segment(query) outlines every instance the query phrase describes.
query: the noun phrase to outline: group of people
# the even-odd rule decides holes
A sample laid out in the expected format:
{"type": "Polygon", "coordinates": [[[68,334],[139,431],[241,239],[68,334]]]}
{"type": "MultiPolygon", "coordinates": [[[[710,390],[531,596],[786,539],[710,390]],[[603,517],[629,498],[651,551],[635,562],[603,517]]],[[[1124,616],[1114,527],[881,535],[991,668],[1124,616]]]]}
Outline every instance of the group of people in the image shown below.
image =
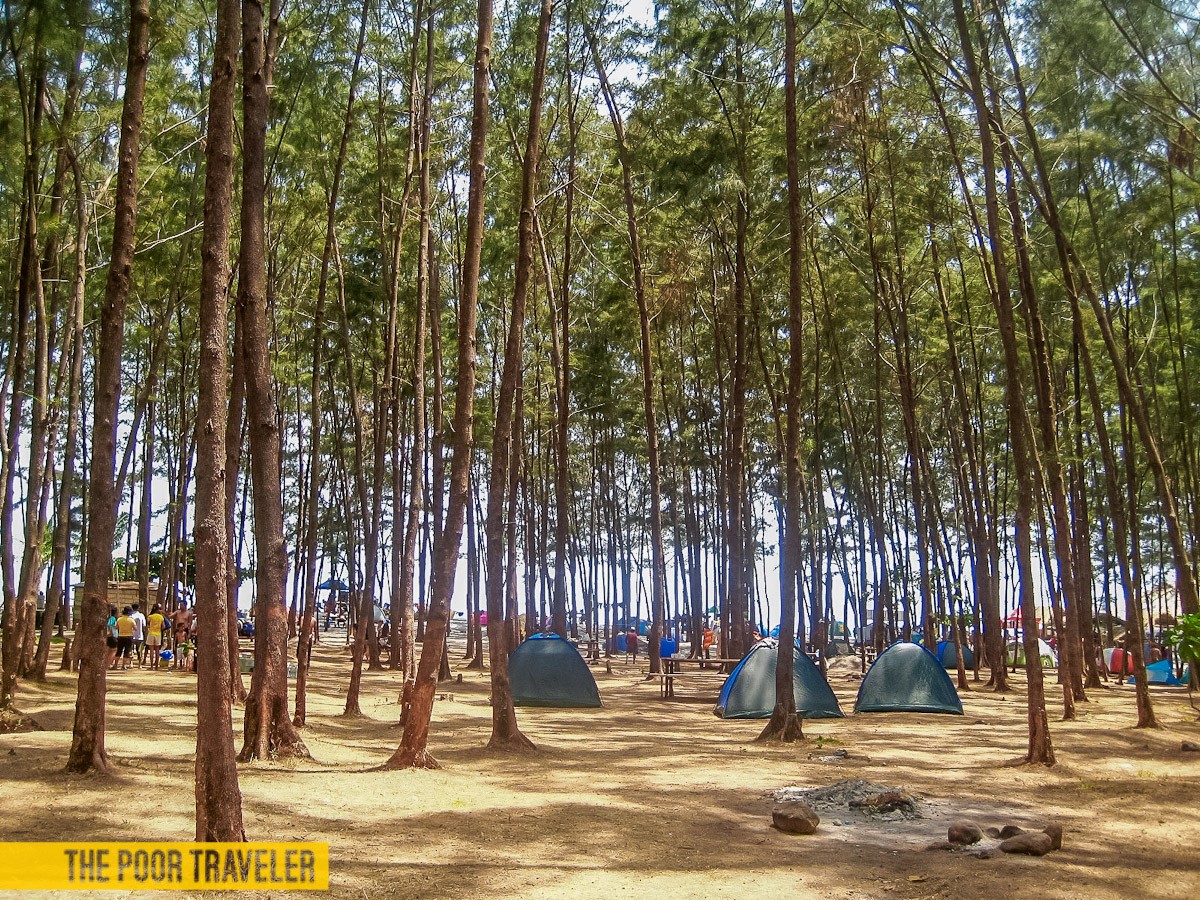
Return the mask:
{"type": "Polygon", "coordinates": [[[173,662],[176,668],[191,669],[194,665],[195,631],[196,622],[194,611],[188,608],[185,601],[180,601],[177,610],[169,616],[164,613],[160,605],[155,602],[148,616],[141,611],[139,602],[123,607],[118,614],[117,606],[110,606],[109,615],[105,626],[107,650],[106,666],[110,671],[126,670],[133,666],[158,670],[173,662]]]}

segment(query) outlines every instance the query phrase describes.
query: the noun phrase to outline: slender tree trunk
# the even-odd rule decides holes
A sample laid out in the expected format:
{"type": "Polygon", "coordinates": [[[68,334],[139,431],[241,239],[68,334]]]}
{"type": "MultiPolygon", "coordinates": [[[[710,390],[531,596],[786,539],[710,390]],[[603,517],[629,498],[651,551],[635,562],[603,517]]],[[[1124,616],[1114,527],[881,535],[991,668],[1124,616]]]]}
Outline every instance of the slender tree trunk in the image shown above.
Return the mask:
{"type": "Polygon", "coordinates": [[[962,0],[954,0],[955,19],[970,82],[970,91],[981,141],[985,188],[988,236],[990,240],[995,284],[994,300],[1005,361],[1005,401],[1017,488],[1017,506],[1014,527],[1017,556],[1021,610],[1024,623],[1023,636],[1028,683],[1027,694],[1029,743],[1026,762],[1053,765],[1054,759],[1045,706],[1043,675],[1035,623],[1037,616],[1034,594],[1030,542],[1033,490],[1028,458],[1027,426],[1015,324],[1013,317],[997,185],[995,150],[991,116],[986,102],[980,70],[980,59],[987,66],[986,51],[982,49],[977,59],[962,0]]]}
{"type": "MultiPolygon", "coordinates": [[[[403,615],[401,629],[401,651],[404,658],[404,684],[401,695],[401,721],[407,722],[411,707],[416,676],[415,651],[416,630],[419,624],[414,617],[416,554],[424,508],[425,449],[426,427],[425,375],[427,312],[430,289],[430,276],[433,268],[430,183],[434,36],[432,30],[435,12],[431,9],[426,11],[425,46],[425,63],[419,116],[420,134],[418,141],[419,164],[418,191],[420,214],[417,274],[417,301],[414,313],[412,450],[410,456],[407,517],[403,540],[403,555],[400,568],[399,599],[403,615]]],[[[422,32],[414,30],[414,43],[422,32]]]]}
{"type": "Polygon", "coordinates": [[[639,316],[643,404],[647,438],[650,498],[649,521],[651,549],[651,589],[652,625],[649,636],[649,670],[653,675],[661,672],[660,644],[665,606],[664,565],[658,432],[655,405],[654,359],[650,328],[649,302],[646,294],[644,270],[636,212],[631,166],[622,117],[610,88],[595,36],[586,22],[584,26],[604,98],[614,129],[621,168],[628,235],[633,272],[634,290],[639,316]]]}
{"type": "Polygon", "coordinates": [[[787,201],[789,232],[788,323],[788,377],[785,404],[786,425],[784,440],[785,479],[782,571],[780,584],[781,606],[775,685],[775,701],[771,717],[758,739],[790,742],[803,739],[802,722],[796,711],[793,678],[795,643],[796,587],[800,563],[802,530],[800,437],[802,424],[803,346],[802,300],[803,296],[801,261],[803,225],[799,179],[799,149],[796,76],[796,27],[793,0],[784,0],[785,50],[784,92],[787,171],[787,201]]]}
{"type": "MultiPolygon", "coordinates": [[[[61,609],[65,612],[70,605],[66,593],[67,563],[70,540],[70,509],[74,491],[75,460],[80,428],[84,346],[84,293],[86,277],[86,250],[89,225],[88,205],[83,194],[83,183],[72,153],[77,220],[76,224],[75,267],[70,308],[73,333],[70,341],[71,369],[68,396],[68,417],[61,477],[55,515],[50,579],[41,633],[35,655],[33,674],[38,681],[46,680],[54,620],[61,609]]],[[[64,646],[64,661],[69,662],[71,648],[64,646]]]]}
{"type": "MultiPolygon", "coordinates": [[[[322,478],[322,456],[321,445],[322,423],[323,360],[325,347],[325,310],[329,280],[329,272],[335,249],[335,232],[338,200],[345,164],[362,56],[365,43],[370,0],[364,0],[360,13],[360,23],[354,59],[351,68],[343,127],[334,164],[326,215],[325,231],[313,324],[313,347],[308,444],[310,448],[309,479],[306,501],[307,507],[306,561],[303,608],[315,614],[317,595],[318,533],[322,478]]],[[[298,648],[295,725],[302,728],[306,721],[306,689],[312,638],[312,627],[308,620],[315,615],[306,615],[301,624],[302,635],[298,648]]]]}
{"type": "Polygon", "coordinates": [[[430,721],[445,638],[466,507],[469,500],[470,469],[473,444],[472,430],[476,367],[476,352],[479,282],[484,222],[484,162],[488,116],[488,90],[493,22],[492,0],[480,0],[478,7],[477,38],[473,77],[473,109],[469,158],[470,180],[464,261],[458,327],[458,358],[450,490],[445,529],[438,535],[424,644],[400,745],[384,767],[389,768],[436,768],[440,765],[427,749],[430,721]]]}
{"type": "MultiPolygon", "coordinates": [[[[492,700],[492,733],[487,747],[494,750],[524,751],[533,749],[533,744],[521,733],[517,723],[508,669],[504,592],[505,512],[510,465],[513,458],[514,411],[517,391],[524,363],[523,346],[527,302],[534,258],[534,208],[541,138],[541,120],[552,6],[550,0],[541,0],[527,137],[522,169],[517,252],[513,295],[499,393],[496,405],[486,523],[486,589],[492,700]]],[[[565,603],[561,622],[555,619],[553,628],[562,637],[566,638],[565,603]]]]}
{"type": "Polygon", "coordinates": [[[206,167],[199,320],[201,351],[197,413],[195,516],[197,659],[196,837],[198,841],[245,841],[231,714],[227,594],[228,545],[225,512],[225,428],[227,416],[228,337],[227,332],[229,249],[233,172],[234,97],[239,28],[239,4],[230,0],[218,0],[205,158],[206,167]]]}
{"type": "Polygon", "coordinates": [[[256,555],[255,665],[245,709],[244,742],[238,760],[309,756],[308,750],[290,720],[287,689],[287,625],[286,616],[287,553],[283,520],[281,443],[269,344],[265,231],[265,142],[271,80],[277,36],[280,0],[272,0],[265,36],[262,0],[242,0],[242,84],[243,132],[241,238],[239,251],[238,320],[242,335],[248,415],[256,555]]]}
{"type": "Polygon", "coordinates": [[[238,558],[235,553],[235,538],[238,486],[241,476],[242,449],[245,443],[245,366],[243,325],[235,311],[232,342],[232,364],[229,381],[227,414],[224,439],[225,449],[224,485],[225,497],[225,530],[227,543],[226,592],[226,623],[229,649],[230,700],[235,704],[243,702],[247,696],[240,664],[240,648],[237,606],[239,579],[237,571],[238,558]]]}
{"type": "Polygon", "coordinates": [[[116,433],[120,402],[121,365],[125,307],[129,292],[136,230],[137,174],[147,67],[150,19],[149,0],[131,0],[127,71],[121,123],[112,251],[106,282],[93,384],[94,399],[91,464],[89,482],[89,515],[82,609],[77,619],[75,647],[81,661],[72,744],[67,766],[67,772],[109,771],[108,757],[105,746],[106,655],[105,626],[108,611],[107,592],[112,566],[112,546],[118,502],[114,481],[116,433]]]}

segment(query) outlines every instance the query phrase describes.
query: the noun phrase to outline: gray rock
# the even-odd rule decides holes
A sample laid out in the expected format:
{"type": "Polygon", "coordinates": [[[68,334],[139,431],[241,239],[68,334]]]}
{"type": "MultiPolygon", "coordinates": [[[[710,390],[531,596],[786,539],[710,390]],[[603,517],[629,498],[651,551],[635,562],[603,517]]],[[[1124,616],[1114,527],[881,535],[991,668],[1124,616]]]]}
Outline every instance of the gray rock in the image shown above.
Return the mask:
{"type": "Polygon", "coordinates": [[[1002,854],[996,849],[981,849],[971,852],[970,855],[974,858],[983,860],[996,858],[1002,854]]]}
{"type": "Polygon", "coordinates": [[[1181,752],[1200,752],[1200,744],[1187,740],[1181,742],[1181,752]]]}
{"type": "Polygon", "coordinates": [[[1053,849],[1053,841],[1050,835],[1040,832],[1029,832],[1020,834],[1003,841],[998,848],[1006,853],[1031,855],[1036,856],[1044,856],[1053,849]]]}
{"type": "Polygon", "coordinates": [[[905,791],[897,789],[876,793],[865,798],[851,800],[849,804],[851,808],[858,809],[868,814],[878,815],[895,812],[908,816],[919,817],[914,798],[905,791]]]}
{"type": "Polygon", "coordinates": [[[976,824],[966,821],[956,821],[951,824],[948,829],[947,839],[950,844],[959,845],[969,845],[977,843],[983,838],[983,832],[976,824]]]}
{"type": "Polygon", "coordinates": [[[794,801],[781,804],[774,809],[772,815],[772,820],[774,827],[787,833],[803,835],[814,834],[820,822],[820,817],[814,809],[803,802],[794,801]]]}

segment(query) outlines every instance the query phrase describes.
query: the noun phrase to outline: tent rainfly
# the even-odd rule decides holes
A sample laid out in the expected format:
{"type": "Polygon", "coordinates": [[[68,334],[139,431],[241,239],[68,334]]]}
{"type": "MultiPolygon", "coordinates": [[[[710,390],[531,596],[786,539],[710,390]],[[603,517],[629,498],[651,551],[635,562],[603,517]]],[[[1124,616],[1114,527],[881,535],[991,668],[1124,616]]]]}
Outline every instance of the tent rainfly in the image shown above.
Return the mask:
{"type": "MultiPolygon", "coordinates": [[[[755,644],[724,682],[714,712],[719,718],[769,718],[775,705],[776,688],[775,682],[778,659],[778,641],[771,639],[764,639],[755,644]]],[[[802,718],[826,718],[843,717],[842,712],[830,687],[818,668],[800,648],[796,648],[793,661],[793,689],[797,714],[802,718]]]]}
{"type": "Polygon", "coordinates": [[[963,715],[962,703],[951,680],[935,655],[921,645],[900,640],[881,653],[868,671],[861,684],[855,705],[855,712],[908,712],[941,713],[963,715]]]}
{"type": "Polygon", "coordinates": [[[509,657],[509,671],[515,706],[531,707],[593,708],[602,706],[596,682],[588,666],[574,645],[555,634],[534,634],[525,640],[509,657]]]}

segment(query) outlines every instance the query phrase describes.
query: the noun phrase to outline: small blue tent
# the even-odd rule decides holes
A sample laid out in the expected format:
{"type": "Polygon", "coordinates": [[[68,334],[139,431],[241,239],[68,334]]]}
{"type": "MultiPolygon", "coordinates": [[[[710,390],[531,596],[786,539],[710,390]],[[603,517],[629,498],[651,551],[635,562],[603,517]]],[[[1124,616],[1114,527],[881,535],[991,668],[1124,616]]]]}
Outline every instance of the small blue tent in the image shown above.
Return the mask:
{"type": "Polygon", "coordinates": [[[855,712],[911,712],[963,714],[962,705],[954,685],[936,656],[920,644],[900,641],[893,644],[880,654],[866,674],[860,686],[855,705],[855,712]]]}
{"type": "MultiPolygon", "coordinates": [[[[778,659],[778,643],[770,638],[757,642],[726,679],[722,687],[714,713],[720,718],[769,718],[774,707],[776,693],[775,682],[778,659]]],[[[843,716],[835,696],[819,669],[801,649],[796,648],[793,660],[793,688],[797,714],[802,718],[830,718],[843,716]]]]}
{"type": "MultiPolygon", "coordinates": [[[[1164,659],[1146,666],[1148,684],[1158,684],[1170,686],[1184,686],[1190,676],[1189,670],[1185,667],[1183,680],[1174,676],[1170,659],[1164,659]]],[[[1136,680],[1131,677],[1131,681],[1136,680]]]]}
{"type": "Polygon", "coordinates": [[[597,685],[588,666],[574,645],[555,634],[532,634],[509,656],[509,671],[515,706],[534,707],[589,708],[600,707],[601,703],[597,685]]]}
{"type": "MultiPolygon", "coordinates": [[[[945,669],[952,670],[957,670],[957,655],[954,643],[950,641],[940,641],[937,645],[937,657],[945,669]]],[[[973,669],[975,661],[973,652],[970,647],[963,645],[962,650],[965,669],[973,669]]]]}

